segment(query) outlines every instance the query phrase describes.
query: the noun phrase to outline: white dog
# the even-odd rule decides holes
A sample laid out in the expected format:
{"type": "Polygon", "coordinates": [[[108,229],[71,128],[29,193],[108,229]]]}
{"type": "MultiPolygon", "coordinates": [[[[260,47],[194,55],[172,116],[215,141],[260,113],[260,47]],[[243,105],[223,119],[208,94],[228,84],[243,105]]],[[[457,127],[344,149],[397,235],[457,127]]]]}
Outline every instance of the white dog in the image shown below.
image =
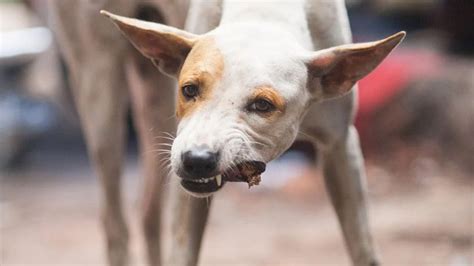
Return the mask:
{"type": "MultiPolygon", "coordinates": [[[[177,134],[172,145],[170,160],[173,172],[179,176],[182,187],[194,196],[207,197],[224,186],[229,181],[242,181],[256,184],[267,163],[282,154],[301,133],[322,150],[326,183],[338,216],[354,265],[378,265],[369,230],[366,207],[365,177],[357,133],[352,124],[356,91],[355,83],[370,72],[401,42],[406,33],[399,33],[380,41],[352,45],[346,10],[342,0],[302,1],[193,1],[188,14],[187,31],[164,25],[119,16],[103,11],[120,29],[136,48],[162,71],[178,80],[176,111],[178,122],[177,134]]],[[[199,245],[208,212],[198,204],[197,199],[187,204],[184,200],[177,202],[171,265],[196,265],[199,245]]],[[[161,102],[166,110],[173,101],[169,99],[161,102]]],[[[172,95],[168,90],[162,95],[172,95]]]]}

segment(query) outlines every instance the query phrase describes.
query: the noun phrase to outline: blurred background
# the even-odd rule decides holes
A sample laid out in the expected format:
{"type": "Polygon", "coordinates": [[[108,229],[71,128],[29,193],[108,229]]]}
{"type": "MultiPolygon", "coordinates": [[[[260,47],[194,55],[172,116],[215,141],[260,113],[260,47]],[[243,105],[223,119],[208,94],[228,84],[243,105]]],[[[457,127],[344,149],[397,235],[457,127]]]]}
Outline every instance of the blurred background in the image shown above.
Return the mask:
{"type": "MultiPolygon", "coordinates": [[[[347,0],[348,8],[355,41],[369,41],[379,39],[401,30],[409,32],[406,40],[371,74],[360,82],[359,110],[356,119],[366,160],[373,232],[384,265],[438,265],[461,266],[474,265],[474,80],[474,0],[347,0]]],[[[99,183],[87,159],[85,147],[67,79],[67,71],[47,22],[48,15],[45,1],[28,1],[0,0],[0,265],[103,265],[105,261],[99,215],[99,183]]],[[[282,158],[268,165],[261,185],[248,190],[245,184],[228,186],[215,198],[203,245],[201,265],[350,265],[335,215],[328,201],[319,167],[311,164],[319,155],[305,143],[296,143],[282,158]]],[[[137,265],[144,263],[142,238],[139,226],[139,210],[142,180],[138,163],[136,141],[130,117],[129,143],[123,180],[128,222],[131,229],[132,261],[137,265]]],[[[164,226],[164,239],[169,238],[167,221],[164,226]]]]}

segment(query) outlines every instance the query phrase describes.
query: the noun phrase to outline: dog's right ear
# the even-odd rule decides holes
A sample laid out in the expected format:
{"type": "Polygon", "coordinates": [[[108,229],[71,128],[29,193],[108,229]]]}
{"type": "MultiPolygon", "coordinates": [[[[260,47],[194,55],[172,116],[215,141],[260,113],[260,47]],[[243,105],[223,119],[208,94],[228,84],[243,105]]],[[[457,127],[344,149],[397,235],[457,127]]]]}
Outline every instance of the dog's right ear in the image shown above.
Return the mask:
{"type": "Polygon", "coordinates": [[[143,55],[152,60],[155,65],[164,73],[172,76],[176,76],[180,69],[187,55],[191,50],[193,45],[199,36],[173,27],[151,22],[119,16],[103,10],[100,13],[109,17],[112,21],[122,32],[129,40],[143,55]]]}

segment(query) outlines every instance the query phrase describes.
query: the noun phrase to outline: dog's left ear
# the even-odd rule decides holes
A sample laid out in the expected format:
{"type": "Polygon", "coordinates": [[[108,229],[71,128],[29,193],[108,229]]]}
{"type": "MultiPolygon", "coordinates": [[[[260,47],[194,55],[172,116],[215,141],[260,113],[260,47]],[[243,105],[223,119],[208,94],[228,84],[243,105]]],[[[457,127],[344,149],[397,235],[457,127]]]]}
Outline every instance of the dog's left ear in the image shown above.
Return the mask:
{"type": "Polygon", "coordinates": [[[308,88],[312,93],[314,99],[324,99],[337,97],[349,92],[356,82],[368,74],[377,67],[390,52],[402,41],[406,34],[405,32],[400,32],[380,41],[364,43],[343,45],[330,48],[315,52],[306,58],[306,62],[308,69],[308,88]]]}
{"type": "Polygon", "coordinates": [[[155,65],[163,72],[172,76],[176,76],[180,69],[186,57],[191,50],[193,45],[198,40],[199,36],[176,28],[156,23],[115,15],[106,11],[102,10],[101,14],[109,17],[112,21],[138,50],[145,56],[152,60],[155,65]]]}

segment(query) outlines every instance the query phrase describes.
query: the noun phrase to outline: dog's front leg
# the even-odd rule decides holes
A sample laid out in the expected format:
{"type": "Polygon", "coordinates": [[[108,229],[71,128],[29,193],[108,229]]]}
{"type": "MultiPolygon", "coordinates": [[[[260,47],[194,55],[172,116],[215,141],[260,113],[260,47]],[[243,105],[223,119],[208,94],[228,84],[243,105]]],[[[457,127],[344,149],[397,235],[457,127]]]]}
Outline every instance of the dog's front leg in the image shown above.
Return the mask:
{"type": "Polygon", "coordinates": [[[184,191],[178,181],[178,178],[174,177],[172,182],[173,186],[172,197],[173,195],[172,210],[172,244],[170,258],[166,265],[181,266],[193,266],[197,265],[202,239],[208,216],[212,199],[211,197],[207,198],[194,198],[184,191]]]}
{"type": "Polygon", "coordinates": [[[324,173],[326,185],[339,220],[350,255],[355,266],[374,266],[379,265],[374,249],[370,232],[367,214],[366,189],[363,159],[360,149],[358,135],[355,128],[351,126],[345,139],[339,142],[324,152],[324,173]]]}
{"type": "Polygon", "coordinates": [[[169,165],[170,147],[175,129],[174,107],[173,103],[174,99],[175,82],[170,78],[158,72],[155,66],[148,60],[133,51],[133,55],[126,62],[127,75],[130,91],[133,115],[138,135],[141,163],[143,167],[144,183],[142,213],[142,224],[149,266],[156,266],[161,264],[160,226],[161,208],[163,185],[167,183],[167,176],[170,170],[169,165]]]}

